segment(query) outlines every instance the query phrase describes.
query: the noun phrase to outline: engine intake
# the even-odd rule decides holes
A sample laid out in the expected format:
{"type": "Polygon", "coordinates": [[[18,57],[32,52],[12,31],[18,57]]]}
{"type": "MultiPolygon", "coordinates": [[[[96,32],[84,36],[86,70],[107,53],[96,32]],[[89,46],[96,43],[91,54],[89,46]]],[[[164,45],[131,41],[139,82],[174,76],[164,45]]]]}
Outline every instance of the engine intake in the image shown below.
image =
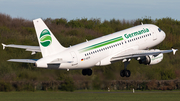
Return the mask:
{"type": "Polygon", "coordinates": [[[163,54],[162,53],[158,55],[150,55],[143,57],[141,57],[141,59],[139,61],[140,64],[151,65],[157,64],[162,61],[163,57],[163,54]]]}
{"type": "Polygon", "coordinates": [[[144,57],[138,61],[140,62],[138,63],[148,65],[151,63],[151,60],[149,56],[146,56],[144,57]]]}

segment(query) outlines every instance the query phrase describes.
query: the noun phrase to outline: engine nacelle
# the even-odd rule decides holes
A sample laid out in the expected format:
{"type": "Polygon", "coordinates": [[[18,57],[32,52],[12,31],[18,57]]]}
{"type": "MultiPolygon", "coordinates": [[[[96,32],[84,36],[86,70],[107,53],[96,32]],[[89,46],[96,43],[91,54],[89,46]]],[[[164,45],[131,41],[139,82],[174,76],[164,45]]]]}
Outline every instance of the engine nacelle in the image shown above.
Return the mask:
{"type": "Polygon", "coordinates": [[[146,56],[139,60],[139,63],[142,64],[149,65],[153,65],[158,63],[162,61],[163,57],[163,54],[162,53],[158,55],[152,55],[146,56]]]}

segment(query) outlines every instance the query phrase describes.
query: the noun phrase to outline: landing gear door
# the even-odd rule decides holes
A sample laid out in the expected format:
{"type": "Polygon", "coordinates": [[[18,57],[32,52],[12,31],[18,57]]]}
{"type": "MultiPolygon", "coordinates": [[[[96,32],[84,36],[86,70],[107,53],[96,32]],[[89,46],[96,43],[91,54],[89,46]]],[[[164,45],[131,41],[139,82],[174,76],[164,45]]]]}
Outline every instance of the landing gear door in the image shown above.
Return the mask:
{"type": "Polygon", "coordinates": [[[152,33],[151,33],[153,37],[153,41],[155,41],[157,38],[157,33],[155,33],[155,32],[152,26],[150,29],[152,33]]]}
{"type": "Polygon", "coordinates": [[[74,53],[73,51],[69,53],[71,54],[73,63],[72,62],[72,67],[77,67],[78,63],[78,61],[76,60],[78,60],[76,55],[75,52],[74,53]]]}

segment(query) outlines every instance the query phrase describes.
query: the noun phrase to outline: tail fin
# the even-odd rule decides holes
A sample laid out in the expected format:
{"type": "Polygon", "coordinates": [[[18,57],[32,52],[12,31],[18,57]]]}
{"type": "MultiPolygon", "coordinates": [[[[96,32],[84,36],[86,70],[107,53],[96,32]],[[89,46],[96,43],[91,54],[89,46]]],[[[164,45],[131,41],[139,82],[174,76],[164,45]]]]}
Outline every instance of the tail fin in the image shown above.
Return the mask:
{"type": "Polygon", "coordinates": [[[36,32],[38,40],[42,55],[44,57],[54,54],[55,54],[62,51],[66,49],[66,48],[61,45],[58,41],[53,34],[46,25],[40,17],[39,19],[37,19],[33,20],[33,22],[36,32]]]}

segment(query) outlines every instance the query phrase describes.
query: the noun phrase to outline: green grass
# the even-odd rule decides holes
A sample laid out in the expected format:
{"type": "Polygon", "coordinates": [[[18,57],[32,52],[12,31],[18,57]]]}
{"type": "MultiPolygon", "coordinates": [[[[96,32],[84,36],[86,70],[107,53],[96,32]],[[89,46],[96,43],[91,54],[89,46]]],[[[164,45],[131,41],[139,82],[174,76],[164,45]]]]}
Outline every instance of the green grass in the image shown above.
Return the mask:
{"type": "Polygon", "coordinates": [[[105,91],[89,91],[91,92],[86,91],[64,92],[56,91],[58,92],[52,91],[47,92],[43,91],[38,91],[36,92],[0,92],[0,101],[113,101],[111,100],[116,101],[171,101],[180,100],[180,94],[179,90],[178,92],[169,91],[171,92],[155,91],[149,91],[132,93],[128,91],[126,92],[114,92],[110,93],[105,91]]]}

